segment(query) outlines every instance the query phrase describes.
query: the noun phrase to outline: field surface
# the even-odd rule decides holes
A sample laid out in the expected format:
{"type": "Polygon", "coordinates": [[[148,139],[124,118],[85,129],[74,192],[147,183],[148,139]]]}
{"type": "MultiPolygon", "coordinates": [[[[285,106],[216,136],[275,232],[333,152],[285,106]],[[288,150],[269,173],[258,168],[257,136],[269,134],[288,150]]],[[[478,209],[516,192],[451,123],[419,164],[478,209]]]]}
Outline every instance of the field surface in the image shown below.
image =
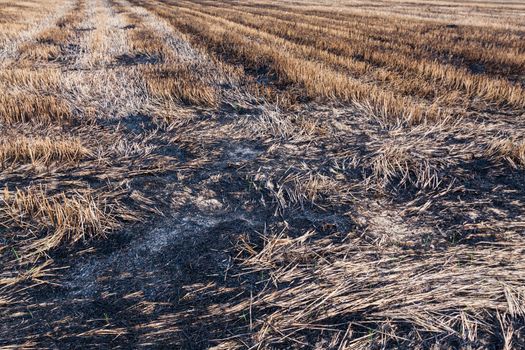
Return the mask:
{"type": "Polygon", "coordinates": [[[525,4],[521,1],[286,0],[282,1],[254,0],[0,0],[0,349],[147,348],[204,349],[525,349],[525,4]]]}

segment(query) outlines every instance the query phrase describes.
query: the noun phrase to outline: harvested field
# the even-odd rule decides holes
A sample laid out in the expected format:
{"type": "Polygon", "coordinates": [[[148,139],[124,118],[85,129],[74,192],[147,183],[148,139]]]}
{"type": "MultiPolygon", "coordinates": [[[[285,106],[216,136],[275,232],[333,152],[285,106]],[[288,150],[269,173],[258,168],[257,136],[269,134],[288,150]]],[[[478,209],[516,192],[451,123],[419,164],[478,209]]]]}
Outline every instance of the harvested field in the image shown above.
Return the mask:
{"type": "Polygon", "coordinates": [[[399,0],[283,1],[251,0],[0,0],[0,345],[0,349],[141,348],[212,349],[525,349],[525,3],[515,0],[409,1],[399,0]]]}

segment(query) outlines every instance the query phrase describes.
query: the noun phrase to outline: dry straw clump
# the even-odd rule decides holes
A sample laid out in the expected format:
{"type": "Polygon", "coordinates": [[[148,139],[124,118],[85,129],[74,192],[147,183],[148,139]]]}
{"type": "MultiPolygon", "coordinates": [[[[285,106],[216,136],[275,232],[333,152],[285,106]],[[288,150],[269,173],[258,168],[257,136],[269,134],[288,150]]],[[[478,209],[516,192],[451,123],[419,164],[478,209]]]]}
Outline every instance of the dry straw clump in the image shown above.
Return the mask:
{"type": "Polygon", "coordinates": [[[383,186],[394,183],[400,186],[412,185],[418,188],[437,188],[440,184],[439,164],[435,164],[436,160],[430,159],[421,154],[409,146],[405,146],[391,143],[383,146],[374,155],[372,161],[372,177],[378,181],[383,186]]]}
{"type": "MultiPolygon", "coordinates": [[[[5,88],[6,92],[16,87],[23,91],[38,94],[50,94],[59,91],[62,85],[61,76],[60,72],[55,69],[45,68],[34,69],[28,68],[14,68],[4,70],[0,72],[0,82],[5,88]]],[[[11,96],[8,93],[7,96],[11,96]]]]}
{"type": "Polygon", "coordinates": [[[486,153],[488,157],[496,159],[501,159],[507,161],[512,167],[517,168],[521,168],[525,167],[525,141],[521,141],[509,139],[499,139],[491,142],[486,149],[486,153]]]}
{"type": "Polygon", "coordinates": [[[60,97],[35,95],[21,92],[5,93],[0,93],[0,121],[7,123],[32,122],[39,123],[49,123],[59,121],[64,121],[68,119],[72,116],[72,111],[69,103],[60,97]]]}
{"type": "Polygon", "coordinates": [[[157,67],[145,70],[145,78],[149,94],[154,97],[166,101],[171,101],[191,105],[207,107],[216,107],[218,103],[218,93],[216,89],[205,81],[202,77],[197,76],[194,71],[194,67],[186,64],[172,65],[157,67]]]}
{"type": "Polygon", "coordinates": [[[104,235],[111,230],[118,227],[118,223],[111,214],[112,210],[111,206],[99,200],[90,193],[74,193],[70,195],[63,193],[52,195],[42,188],[29,188],[25,190],[18,190],[13,193],[5,188],[2,199],[3,206],[0,210],[3,225],[10,225],[34,232],[37,236],[44,235],[43,237],[30,240],[23,248],[28,257],[39,255],[58,247],[62,244],[71,244],[81,240],[104,235]]]}
{"type": "Polygon", "coordinates": [[[0,162],[4,168],[13,164],[36,163],[40,163],[45,165],[49,165],[54,162],[64,163],[77,162],[83,158],[91,155],[91,152],[83,146],[79,139],[71,138],[60,139],[44,138],[37,138],[18,137],[0,141],[0,162]]]}

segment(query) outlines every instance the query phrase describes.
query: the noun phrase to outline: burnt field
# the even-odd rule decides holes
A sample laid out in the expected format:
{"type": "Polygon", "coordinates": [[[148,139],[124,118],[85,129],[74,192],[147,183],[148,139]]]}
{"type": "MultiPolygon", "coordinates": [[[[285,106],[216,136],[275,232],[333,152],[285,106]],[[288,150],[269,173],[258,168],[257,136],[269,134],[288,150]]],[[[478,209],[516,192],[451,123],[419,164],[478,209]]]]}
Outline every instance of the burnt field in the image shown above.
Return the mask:
{"type": "Polygon", "coordinates": [[[263,0],[177,1],[171,0],[0,0],[0,349],[138,348],[217,349],[523,349],[525,344],[525,6],[521,1],[290,0],[275,2],[263,0]]]}

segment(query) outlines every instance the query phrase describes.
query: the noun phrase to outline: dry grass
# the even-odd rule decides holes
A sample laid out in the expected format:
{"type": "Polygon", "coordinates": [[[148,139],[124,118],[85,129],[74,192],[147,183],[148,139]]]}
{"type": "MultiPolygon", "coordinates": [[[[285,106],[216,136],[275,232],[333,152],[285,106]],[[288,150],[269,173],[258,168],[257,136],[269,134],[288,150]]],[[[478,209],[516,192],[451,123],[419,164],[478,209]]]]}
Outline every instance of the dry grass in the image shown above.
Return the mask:
{"type": "Polygon", "coordinates": [[[30,43],[23,45],[20,49],[22,53],[20,55],[21,58],[36,61],[51,61],[56,60],[60,56],[61,52],[59,47],[52,44],[44,43],[30,43]]]}
{"type": "MultiPolygon", "coordinates": [[[[276,19],[282,12],[272,11],[270,15],[264,11],[258,11],[253,15],[244,8],[240,11],[221,9],[215,7],[208,11],[205,7],[203,11],[214,16],[219,15],[231,21],[269,33],[288,40],[301,46],[288,45],[292,50],[301,52],[302,56],[317,58],[337,68],[343,68],[349,72],[359,76],[371,75],[371,78],[386,86],[390,90],[399,90],[404,94],[425,96],[432,92],[426,87],[428,78],[436,81],[432,88],[437,89],[441,83],[447,88],[441,94],[450,95],[449,89],[459,89],[472,96],[479,96],[495,102],[507,103],[517,106],[524,107],[523,90],[501,79],[493,79],[483,76],[476,76],[465,69],[460,69],[428,59],[427,50],[418,46],[414,49],[407,49],[408,43],[420,43],[422,47],[429,39],[423,36],[415,37],[409,32],[405,32],[411,41],[400,40],[401,36],[394,37],[395,45],[391,50],[377,50],[382,48],[391,49],[387,44],[365,39],[366,35],[359,27],[351,26],[350,41],[347,29],[348,21],[339,27],[326,29],[315,22],[298,15],[294,16],[295,21],[276,19]],[[311,23],[303,24],[304,20],[311,23]],[[377,70],[375,66],[382,67],[377,70]],[[296,21],[301,21],[298,25],[296,21]]],[[[486,61],[488,57],[496,56],[496,53],[487,53],[485,49],[473,43],[471,47],[460,46],[448,40],[440,48],[444,51],[451,52],[468,60],[486,61]],[[483,52],[486,56],[475,56],[470,52],[483,52]]],[[[506,58],[514,57],[516,63],[500,61],[494,65],[509,64],[515,69],[522,66],[522,54],[515,50],[512,55],[507,53],[506,58]]],[[[374,32],[375,21],[369,18],[368,29],[374,32]]],[[[439,31],[442,36],[451,36],[450,31],[439,31]]],[[[389,37],[393,34],[381,30],[380,35],[389,37]]],[[[503,50],[494,50],[501,55],[503,50]]]]}
{"type": "Polygon", "coordinates": [[[187,65],[182,65],[175,65],[159,66],[145,71],[144,76],[147,86],[149,94],[156,98],[159,98],[166,101],[172,101],[189,105],[212,107],[217,106],[219,97],[217,91],[203,79],[195,75],[193,66],[187,65]]]}
{"type": "Polygon", "coordinates": [[[3,191],[2,225],[12,225],[27,230],[35,230],[40,231],[45,235],[30,242],[23,247],[24,258],[34,258],[34,255],[40,255],[58,247],[62,244],[71,244],[78,241],[100,236],[117,227],[118,223],[111,214],[112,209],[108,205],[96,200],[93,196],[88,193],[84,194],[78,193],[68,196],[64,193],[50,195],[42,188],[29,188],[25,191],[19,190],[13,193],[6,189],[3,191]]]}
{"type": "Polygon", "coordinates": [[[85,4],[82,0],[78,0],[72,10],[60,18],[56,22],[56,26],[52,27],[46,28],[36,35],[34,39],[25,43],[18,48],[19,54],[20,65],[31,65],[31,62],[46,62],[60,59],[67,53],[68,47],[68,43],[72,41],[76,35],[75,31],[82,18],[81,14],[84,9],[85,4]]]}
{"type": "Polygon", "coordinates": [[[17,87],[20,89],[27,91],[31,91],[39,94],[48,93],[59,90],[61,81],[60,82],[61,75],[54,69],[49,69],[41,68],[37,70],[26,69],[22,68],[23,69],[12,69],[0,71],[0,82],[7,87],[17,87]]]}
{"type": "Polygon", "coordinates": [[[377,116],[385,118],[395,118],[412,123],[422,121],[427,114],[433,118],[440,113],[433,108],[429,108],[427,112],[403,97],[397,98],[389,92],[378,89],[371,85],[363,83],[328,67],[324,64],[304,59],[306,53],[292,54],[304,47],[300,46],[295,51],[296,45],[246,27],[228,22],[209,15],[188,19],[179,16],[167,15],[179,27],[190,33],[203,38],[203,44],[222,55],[234,58],[236,62],[241,62],[252,70],[269,69],[276,72],[280,80],[279,84],[295,83],[304,89],[306,94],[312,98],[333,99],[345,102],[353,102],[368,109],[377,116]],[[253,41],[249,39],[252,35],[260,37],[262,41],[253,41]]]}
{"type": "Polygon", "coordinates": [[[373,176],[379,180],[385,185],[395,181],[401,185],[409,183],[413,184],[417,187],[426,188],[436,188],[440,183],[438,175],[425,158],[420,160],[414,159],[414,154],[406,147],[400,147],[396,145],[384,145],[377,153],[372,164],[373,176]]]}
{"type": "Polygon", "coordinates": [[[520,168],[525,166],[525,141],[520,141],[508,139],[499,139],[494,141],[490,143],[486,152],[489,157],[497,159],[502,159],[510,163],[512,167],[516,168],[520,168]]]}
{"type": "Polygon", "coordinates": [[[48,123],[67,120],[72,114],[70,106],[65,100],[52,96],[43,96],[21,93],[4,93],[0,97],[0,119],[5,123],[32,122],[39,123],[48,123]]]}
{"type": "MultiPolygon", "coordinates": [[[[525,105],[525,94],[520,86],[490,73],[476,74],[463,67],[458,68],[449,61],[437,62],[429,57],[426,42],[430,39],[423,35],[416,38],[411,36],[405,41],[397,34],[380,29],[375,33],[376,20],[369,17],[362,18],[356,17],[357,22],[363,21],[374,35],[393,38],[395,46],[382,41],[366,39],[372,34],[363,32],[363,28],[346,21],[338,26],[331,22],[329,30],[322,26],[323,20],[318,17],[290,13],[288,8],[284,7],[280,10],[263,10],[244,5],[238,5],[238,9],[225,9],[215,5],[191,3],[181,3],[177,9],[176,15],[166,6],[148,7],[170,21],[184,32],[194,37],[195,42],[220,55],[239,62],[252,70],[269,69],[277,74],[279,84],[293,83],[303,88],[309,97],[349,102],[362,106],[377,115],[386,118],[397,118],[414,124],[429,119],[442,119],[445,115],[455,114],[454,109],[465,104],[465,97],[522,109],[525,105]],[[412,101],[410,96],[419,96],[418,100],[412,101]],[[441,111],[447,107],[455,107],[450,111],[441,111]]],[[[451,37],[443,49],[446,53],[453,45],[454,31],[446,30],[440,34],[451,37]]],[[[464,53],[464,45],[457,60],[465,59],[469,63],[473,58],[464,53]]],[[[405,26],[412,22],[399,20],[399,25],[405,26]]],[[[471,40],[487,41],[492,39],[478,37],[471,40]]],[[[470,50],[483,50],[480,43],[470,50]]],[[[418,23],[424,31],[424,23],[418,23]]]]}
{"type": "Polygon", "coordinates": [[[213,84],[202,62],[195,61],[188,62],[178,55],[151,26],[143,15],[127,11],[126,7],[117,2],[112,4],[126,17],[129,42],[129,53],[115,58],[120,63],[130,65],[138,65],[147,89],[147,94],[153,99],[169,105],[171,103],[192,106],[217,107],[219,99],[219,93],[213,84]]]}
{"type": "Polygon", "coordinates": [[[525,50],[523,17],[525,6],[517,1],[379,0],[312,1],[164,0],[26,0],[19,2],[0,1],[0,190],[0,348],[153,347],[236,349],[525,349],[525,220],[525,140],[525,50]]]}
{"type": "Polygon", "coordinates": [[[91,155],[91,152],[81,144],[80,140],[76,139],[52,139],[48,138],[40,139],[31,139],[23,137],[18,137],[15,139],[11,139],[0,141],[0,162],[4,168],[13,164],[28,163],[40,163],[48,165],[54,162],[76,162],[87,156],[91,155]]]}
{"type": "MultiPolygon", "coordinates": [[[[257,310],[252,326],[251,343],[263,347],[290,342],[300,347],[308,343],[308,332],[323,329],[328,342],[359,348],[379,347],[388,348],[403,340],[407,324],[411,325],[421,341],[441,332],[471,341],[481,332],[497,328],[485,311],[490,310],[516,318],[523,318],[523,276],[517,273],[510,280],[507,275],[511,270],[515,273],[522,269],[523,259],[515,259],[524,247],[514,244],[506,246],[488,245],[474,249],[458,247],[439,252],[404,251],[402,255],[395,249],[386,249],[378,256],[375,247],[364,245],[360,239],[335,235],[321,238],[317,232],[310,231],[295,239],[282,234],[265,235],[264,245],[258,248],[250,246],[245,247],[248,257],[242,262],[246,273],[268,275],[268,281],[262,291],[238,305],[230,305],[226,312],[238,314],[250,309],[257,310]],[[338,320],[352,320],[345,331],[334,325],[338,320]],[[499,269],[492,268],[494,261],[502,263],[499,269]],[[506,283],[496,284],[492,281],[505,278],[506,283]],[[282,285],[291,286],[287,288],[278,288],[282,285]]],[[[501,327],[507,332],[506,341],[514,341],[517,334],[510,324],[502,323],[501,327]]]]}

